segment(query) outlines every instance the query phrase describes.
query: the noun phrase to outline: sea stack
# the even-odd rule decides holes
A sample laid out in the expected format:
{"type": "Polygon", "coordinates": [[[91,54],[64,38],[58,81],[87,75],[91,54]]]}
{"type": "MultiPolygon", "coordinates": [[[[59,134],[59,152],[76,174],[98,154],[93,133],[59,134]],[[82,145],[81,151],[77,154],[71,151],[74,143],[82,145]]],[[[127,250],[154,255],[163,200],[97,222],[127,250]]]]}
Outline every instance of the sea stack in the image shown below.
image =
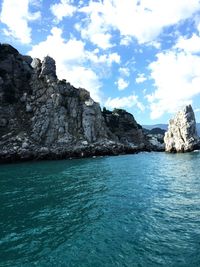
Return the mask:
{"type": "Polygon", "coordinates": [[[194,112],[191,105],[188,105],[182,110],[177,113],[174,118],[169,121],[168,131],[165,134],[164,140],[165,146],[165,151],[168,152],[188,152],[192,151],[198,147],[199,142],[199,138],[197,134],[196,126],[196,122],[194,112]]]}

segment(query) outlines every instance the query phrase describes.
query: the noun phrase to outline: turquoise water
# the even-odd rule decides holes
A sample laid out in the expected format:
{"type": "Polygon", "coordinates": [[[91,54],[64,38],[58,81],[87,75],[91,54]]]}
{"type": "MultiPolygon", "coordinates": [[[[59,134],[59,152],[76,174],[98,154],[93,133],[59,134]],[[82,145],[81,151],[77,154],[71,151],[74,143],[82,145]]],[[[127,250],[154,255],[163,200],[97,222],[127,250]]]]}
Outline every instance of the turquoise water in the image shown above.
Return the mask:
{"type": "Polygon", "coordinates": [[[141,153],[133,155],[76,160],[53,161],[4,165],[0,165],[0,266],[24,267],[41,266],[63,266],[103,267],[108,266],[136,266],[140,267],[159,266],[200,266],[200,153],[193,153],[174,155],[162,153],[141,153]]]}

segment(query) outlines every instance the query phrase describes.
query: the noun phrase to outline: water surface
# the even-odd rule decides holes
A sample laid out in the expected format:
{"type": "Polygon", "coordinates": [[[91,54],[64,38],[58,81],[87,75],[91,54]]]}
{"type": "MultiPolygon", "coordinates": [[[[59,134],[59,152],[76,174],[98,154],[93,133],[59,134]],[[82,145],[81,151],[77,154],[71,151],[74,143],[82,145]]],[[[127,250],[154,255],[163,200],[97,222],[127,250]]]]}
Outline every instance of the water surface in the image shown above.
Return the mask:
{"type": "Polygon", "coordinates": [[[145,267],[154,266],[178,266],[195,267],[200,266],[200,176],[199,172],[200,160],[200,153],[177,154],[153,153],[142,153],[133,155],[76,160],[51,161],[35,162],[7,165],[0,165],[0,266],[26,267],[39,266],[43,267],[58,266],[96,267],[115,266],[145,267]]]}

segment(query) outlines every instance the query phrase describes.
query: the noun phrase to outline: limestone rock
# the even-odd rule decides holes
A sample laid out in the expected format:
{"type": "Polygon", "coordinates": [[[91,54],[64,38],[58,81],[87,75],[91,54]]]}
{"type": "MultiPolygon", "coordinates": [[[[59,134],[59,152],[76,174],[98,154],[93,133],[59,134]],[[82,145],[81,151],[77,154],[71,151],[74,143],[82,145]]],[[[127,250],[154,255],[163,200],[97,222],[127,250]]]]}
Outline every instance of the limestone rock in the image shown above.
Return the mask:
{"type": "Polygon", "coordinates": [[[165,150],[168,152],[186,152],[193,151],[198,146],[199,142],[199,138],[197,134],[195,116],[191,105],[188,105],[182,110],[177,113],[174,118],[169,121],[168,131],[165,134],[164,140],[165,144],[165,150]]]}
{"type": "Polygon", "coordinates": [[[16,49],[6,44],[0,44],[0,115],[0,145],[1,157],[9,159],[32,158],[47,157],[59,157],[59,152],[63,155],[76,153],[76,145],[84,140],[84,150],[92,143],[102,142],[108,140],[108,131],[99,104],[92,100],[88,91],[81,88],[77,89],[64,80],[60,81],[57,78],[55,61],[49,57],[45,57],[43,61],[20,55],[16,49]],[[44,151],[43,147],[48,148],[44,151]]]}
{"type": "Polygon", "coordinates": [[[54,59],[48,56],[42,60],[20,55],[18,51],[10,45],[4,44],[0,44],[0,161],[8,161],[38,159],[56,159],[70,157],[80,157],[100,155],[114,155],[122,153],[134,153],[150,147],[150,143],[146,137],[141,126],[135,120],[131,114],[123,110],[116,109],[112,112],[108,111],[101,111],[100,105],[92,99],[89,92],[82,88],[75,88],[70,83],[65,80],[58,80],[56,74],[56,65],[54,59]]]}

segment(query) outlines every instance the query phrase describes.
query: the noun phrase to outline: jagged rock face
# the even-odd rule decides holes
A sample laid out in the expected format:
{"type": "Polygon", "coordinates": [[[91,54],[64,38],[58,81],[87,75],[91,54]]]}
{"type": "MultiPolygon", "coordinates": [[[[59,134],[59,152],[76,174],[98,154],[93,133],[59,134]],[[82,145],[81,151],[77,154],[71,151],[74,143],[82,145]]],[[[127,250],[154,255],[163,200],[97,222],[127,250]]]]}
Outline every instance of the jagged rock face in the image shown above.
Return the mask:
{"type": "Polygon", "coordinates": [[[32,79],[30,83],[32,90],[32,96],[34,99],[33,103],[28,103],[29,106],[33,106],[32,129],[32,138],[37,141],[49,145],[56,142],[60,144],[82,141],[94,142],[107,137],[105,125],[104,121],[101,115],[101,111],[98,104],[91,100],[89,93],[83,89],[77,89],[64,81],[57,80],[55,72],[55,63],[52,58],[50,64],[50,59],[46,59],[40,64],[41,68],[40,69],[37,65],[33,72],[32,79]],[[45,62],[49,63],[46,66],[45,62]]]}
{"type": "Polygon", "coordinates": [[[129,113],[124,110],[120,109],[116,109],[112,112],[109,111],[104,109],[103,113],[104,119],[105,117],[106,124],[112,134],[116,137],[119,142],[126,144],[132,144],[137,146],[144,147],[145,145],[145,136],[143,132],[142,127],[138,124],[137,123],[132,114],[129,113]]]}
{"type": "Polygon", "coordinates": [[[132,115],[122,110],[116,110],[113,112],[102,113],[99,104],[93,101],[90,96],[89,92],[81,88],[76,88],[64,80],[58,80],[56,74],[56,65],[54,60],[48,56],[42,61],[26,56],[20,55],[18,51],[10,45],[4,44],[0,44],[0,161],[6,161],[26,159],[51,158],[61,158],[75,156],[83,156],[125,153],[132,153],[143,149],[148,146],[146,138],[141,127],[137,123],[132,115]]]}
{"type": "Polygon", "coordinates": [[[168,130],[165,134],[164,140],[165,144],[165,150],[168,152],[187,152],[192,151],[198,146],[199,140],[196,129],[196,125],[195,116],[192,108],[191,105],[187,105],[182,111],[180,111],[176,114],[175,118],[170,120],[169,123],[168,130]]]}
{"type": "Polygon", "coordinates": [[[0,47],[0,146],[1,150],[9,150],[13,149],[19,152],[29,147],[47,147],[55,145],[62,147],[67,144],[71,144],[75,142],[96,142],[107,138],[107,129],[101,111],[100,106],[91,99],[89,92],[80,88],[78,90],[65,81],[58,81],[56,74],[55,60],[47,56],[42,62],[38,59],[33,59],[20,55],[17,50],[8,45],[1,44],[0,47]]]}

